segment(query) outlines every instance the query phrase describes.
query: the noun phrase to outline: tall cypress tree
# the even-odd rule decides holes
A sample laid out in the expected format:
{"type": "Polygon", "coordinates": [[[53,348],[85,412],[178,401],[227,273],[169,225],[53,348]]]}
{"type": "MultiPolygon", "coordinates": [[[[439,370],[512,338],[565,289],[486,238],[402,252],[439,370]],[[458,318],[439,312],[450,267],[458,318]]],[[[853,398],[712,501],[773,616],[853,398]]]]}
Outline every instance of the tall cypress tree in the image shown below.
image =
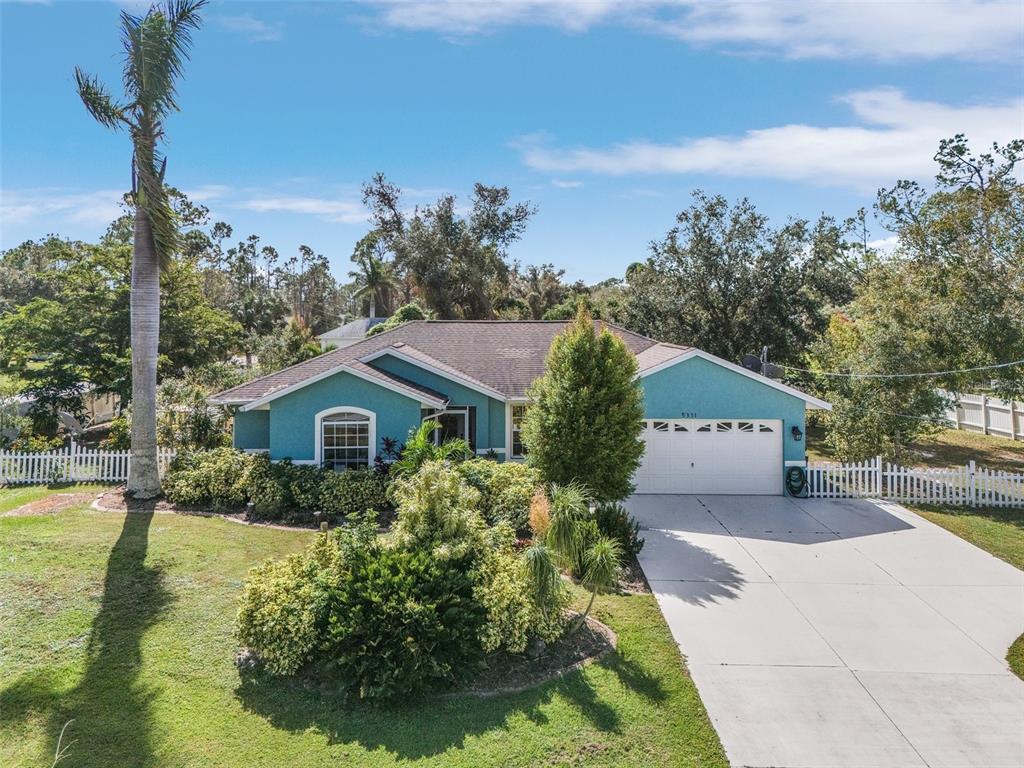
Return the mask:
{"type": "Polygon", "coordinates": [[[637,366],[636,358],[621,340],[606,328],[598,331],[589,313],[582,305],[574,321],[554,339],[547,357],[545,374],[534,382],[529,391],[531,404],[527,410],[522,432],[527,451],[527,463],[539,470],[546,481],[561,484],[576,480],[586,485],[598,500],[620,500],[634,490],[631,480],[645,448],[640,436],[644,411],[642,390],[636,380],[637,366]]]}

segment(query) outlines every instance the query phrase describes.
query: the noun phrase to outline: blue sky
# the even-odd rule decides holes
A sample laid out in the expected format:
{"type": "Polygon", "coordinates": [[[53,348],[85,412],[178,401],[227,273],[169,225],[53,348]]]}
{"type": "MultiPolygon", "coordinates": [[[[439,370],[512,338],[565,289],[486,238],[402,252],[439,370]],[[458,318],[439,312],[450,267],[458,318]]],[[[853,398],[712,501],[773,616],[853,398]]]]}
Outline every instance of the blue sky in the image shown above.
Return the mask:
{"type": "MultiPolygon", "coordinates": [[[[912,2],[621,3],[543,1],[462,3],[441,1],[420,3],[212,3],[179,94],[183,111],[168,122],[169,181],[208,205],[216,218],[231,222],[238,239],[254,231],[289,257],[302,242],[327,255],[343,277],[354,242],[367,230],[358,187],[378,170],[405,189],[410,207],[449,192],[466,199],[474,181],[510,186],[514,198],[532,200],[540,210],[512,255],[524,263],[552,262],[585,281],[619,275],[669,229],[694,188],[750,199],[776,221],[826,212],[842,217],[872,203],[875,189],[903,176],[928,181],[937,139],[963,130],[979,145],[1024,136],[1024,3],[912,2]]],[[[0,101],[0,247],[51,233],[90,240],[103,232],[129,179],[129,141],[93,123],[75,96],[72,73],[76,64],[119,87],[118,13],[129,3],[0,3],[2,58],[0,101]]]]}

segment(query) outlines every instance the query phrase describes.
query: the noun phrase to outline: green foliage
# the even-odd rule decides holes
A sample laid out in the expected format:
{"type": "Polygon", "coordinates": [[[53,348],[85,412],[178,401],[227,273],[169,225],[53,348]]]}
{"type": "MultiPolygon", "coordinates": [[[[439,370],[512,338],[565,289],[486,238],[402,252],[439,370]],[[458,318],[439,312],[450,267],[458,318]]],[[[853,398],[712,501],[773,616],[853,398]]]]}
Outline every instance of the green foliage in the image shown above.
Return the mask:
{"type": "Polygon", "coordinates": [[[0,378],[0,447],[6,447],[30,428],[30,419],[20,413],[21,403],[19,397],[19,388],[15,383],[4,378],[0,378]]]}
{"type": "Polygon", "coordinates": [[[527,463],[538,470],[546,482],[561,484],[585,481],[599,500],[619,500],[633,491],[631,480],[645,448],[640,438],[643,414],[642,390],[635,379],[637,366],[635,357],[620,339],[606,328],[598,332],[588,314],[581,310],[574,322],[553,340],[547,359],[545,374],[534,382],[529,391],[531,404],[526,413],[521,436],[528,449],[527,463]]]}
{"type": "Polygon", "coordinates": [[[270,373],[315,357],[322,353],[320,346],[310,328],[300,318],[296,317],[291,319],[282,331],[264,337],[257,350],[261,373],[270,373]]]}
{"type": "Polygon", "coordinates": [[[408,438],[401,450],[398,460],[392,464],[391,471],[398,476],[409,476],[415,474],[425,463],[435,461],[462,461],[471,455],[469,445],[465,440],[457,438],[447,440],[439,445],[434,444],[434,432],[442,427],[440,423],[431,419],[423,422],[408,438]]]}
{"type": "MultiPolygon", "coordinates": [[[[114,392],[127,404],[131,397],[130,318],[129,300],[132,246],[113,242],[96,245],[52,239],[39,246],[52,254],[46,262],[48,270],[37,278],[48,287],[40,296],[32,297],[0,316],[0,369],[16,372],[27,393],[38,396],[50,411],[82,412],[82,383],[93,385],[97,393],[114,392]]],[[[186,369],[200,367],[225,358],[239,339],[239,328],[227,314],[212,306],[205,296],[196,266],[185,259],[172,259],[161,276],[159,369],[164,376],[182,376],[186,369]]],[[[0,257],[0,264],[16,260],[9,250],[0,257]]]]}
{"type": "Polygon", "coordinates": [[[531,500],[540,480],[539,474],[535,469],[518,462],[498,462],[479,458],[469,460],[456,465],[458,471],[466,481],[482,494],[481,506],[488,523],[508,522],[515,530],[526,530],[531,500]]]}
{"type": "Polygon", "coordinates": [[[373,469],[351,469],[344,472],[322,471],[317,509],[324,512],[330,519],[343,519],[355,514],[370,510],[380,512],[388,507],[388,480],[386,475],[373,469]]]}
{"type": "Polygon", "coordinates": [[[433,313],[425,309],[417,302],[412,302],[398,307],[387,320],[374,326],[367,332],[367,336],[371,336],[391,330],[405,323],[418,320],[426,320],[433,319],[433,313]]]}
{"type": "Polygon", "coordinates": [[[589,496],[587,491],[581,484],[574,482],[564,486],[552,485],[551,490],[551,501],[549,510],[550,522],[544,540],[558,560],[567,567],[574,568],[580,560],[584,542],[581,539],[581,527],[589,518],[589,496]]]}
{"type": "Polygon", "coordinates": [[[620,562],[624,555],[617,541],[599,535],[585,550],[583,561],[583,575],[581,580],[584,586],[591,590],[591,595],[587,607],[579,619],[577,629],[583,625],[592,608],[596,596],[599,592],[613,589],[617,584],[620,573],[620,562]]]}
{"type": "Polygon", "coordinates": [[[391,265],[398,276],[416,289],[419,300],[441,319],[491,319],[510,294],[512,270],[508,261],[508,247],[521,237],[535,209],[528,203],[511,203],[508,188],[475,184],[468,214],[462,215],[453,195],[442,197],[433,204],[418,206],[410,215],[404,208],[400,190],[378,173],[363,189],[364,200],[371,210],[371,216],[383,250],[395,254],[391,265]]]}
{"type": "Polygon", "coordinates": [[[271,520],[278,519],[289,509],[294,508],[294,500],[291,494],[291,485],[289,477],[291,468],[290,462],[271,462],[267,454],[256,454],[250,470],[247,489],[249,501],[253,505],[252,512],[259,518],[271,520]]]}
{"type": "Polygon", "coordinates": [[[157,441],[162,446],[183,450],[199,450],[231,446],[231,415],[226,407],[212,405],[206,400],[211,394],[241,383],[245,377],[237,367],[224,363],[213,363],[197,369],[188,369],[179,377],[165,378],[157,389],[157,441]]]}
{"type": "Polygon", "coordinates": [[[236,620],[235,636],[242,645],[253,650],[273,673],[286,675],[295,673],[310,660],[322,636],[331,569],[322,567],[318,560],[305,554],[296,554],[279,561],[270,560],[251,570],[243,588],[236,620]]]}
{"type": "Polygon", "coordinates": [[[425,464],[414,476],[395,479],[390,492],[397,505],[397,519],[394,529],[395,541],[406,547],[432,550],[439,558],[458,558],[481,551],[484,545],[484,522],[480,512],[481,494],[465,482],[459,473],[444,462],[434,461],[425,464]]]}
{"type": "Polygon", "coordinates": [[[796,218],[777,229],[745,198],[732,205],[721,195],[710,196],[697,189],[690,207],[677,214],[677,223],[660,242],[651,243],[652,254],[644,264],[629,268],[623,322],[631,329],[662,341],[695,346],[736,363],[746,353],[757,353],[767,344],[773,360],[796,363],[807,343],[823,330],[831,310],[852,298],[862,247],[847,240],[854,222],[840,224],[824,215],[816,224],[796,218]]]}
{"type": "Polygon", "coordinates": [[[621,549],[624,560],[628,560],[639,554],[644,544],[644,539],[639,536],[640,525],[620,503],[601,503],[596,506],[594,520],[600,533],[618,544],[621,549]]]}
{"type": "Polygon", "coordinates": [[[490,551],[480,566],[482,578],[476,585],[474,595],[486,612],[486,620],[481,632],[482,647],[488,653],[502,648],[513,653],[522,653],[526,649],[535,620],[535,606],[529,586],[528,575],[524,561],[509,545],[490,551]]]}
{"type": "Polygon", "coordinates": [[[372,549],[353,553],[346,560],[347,575],[332,592],[325,643],[331,666],[363,699],[395,700],[467,680],[478,671],[484,654],[480,639],[486,617],[485,609],[475,600],[470,561],[462,559],[440,560],[427,550],[372,549]]]}
{"type": "Polygon", "coordinates": [[[215,509],[229,509],[242,507],[246,503],[250,471],[254,463],[252,456],[230,448],[221,448],[210,451],[183,452],[176,457],[164,480],[164,492],[173,503],[190,506],[209,506],[215,509]]]}

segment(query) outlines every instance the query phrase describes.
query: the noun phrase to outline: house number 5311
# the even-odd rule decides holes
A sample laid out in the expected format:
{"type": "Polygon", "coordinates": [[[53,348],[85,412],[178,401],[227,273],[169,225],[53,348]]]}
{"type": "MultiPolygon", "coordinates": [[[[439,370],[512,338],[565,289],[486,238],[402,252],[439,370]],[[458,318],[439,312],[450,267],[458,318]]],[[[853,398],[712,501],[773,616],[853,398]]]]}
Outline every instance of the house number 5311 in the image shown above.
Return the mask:
{"type": "Polygon", "coordinates": [[[692,412],[682,411],[684,412],[680,412],[680,416],[683,418],[696,418],[696,412],[692,412]]]}

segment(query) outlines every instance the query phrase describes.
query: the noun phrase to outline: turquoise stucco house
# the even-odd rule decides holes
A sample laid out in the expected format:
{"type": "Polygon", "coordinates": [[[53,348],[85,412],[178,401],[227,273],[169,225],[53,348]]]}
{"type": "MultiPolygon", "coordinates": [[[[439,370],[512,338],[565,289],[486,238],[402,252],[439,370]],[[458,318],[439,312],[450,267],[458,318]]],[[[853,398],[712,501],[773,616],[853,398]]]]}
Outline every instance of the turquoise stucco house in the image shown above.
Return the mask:
{"type": "MultiPolygon", "coordinates": [[[[212,396],[211,401],[235,408],[234,445],[242,450],[268,452],[270,457],[343,469],[372,463],[386,437],[401,441],[426,418],[434,418],[443,425],[438,438],[465,437],[476,452],[514,461],[524,457],[518,431],[527,405],[527,388],[544,370],[544,361],[553,337],[564,329],[565,322],[529,321],[415,321],[212,396]]],[[[645,456],[635,478],[638,493],[709,493],[782,494],[784,467],[805,463],[805,409],[830,407],[827,402],[697,349],[661,343],[611,324],[607,325],[636,354],[645,403],[645,456]]]]}

